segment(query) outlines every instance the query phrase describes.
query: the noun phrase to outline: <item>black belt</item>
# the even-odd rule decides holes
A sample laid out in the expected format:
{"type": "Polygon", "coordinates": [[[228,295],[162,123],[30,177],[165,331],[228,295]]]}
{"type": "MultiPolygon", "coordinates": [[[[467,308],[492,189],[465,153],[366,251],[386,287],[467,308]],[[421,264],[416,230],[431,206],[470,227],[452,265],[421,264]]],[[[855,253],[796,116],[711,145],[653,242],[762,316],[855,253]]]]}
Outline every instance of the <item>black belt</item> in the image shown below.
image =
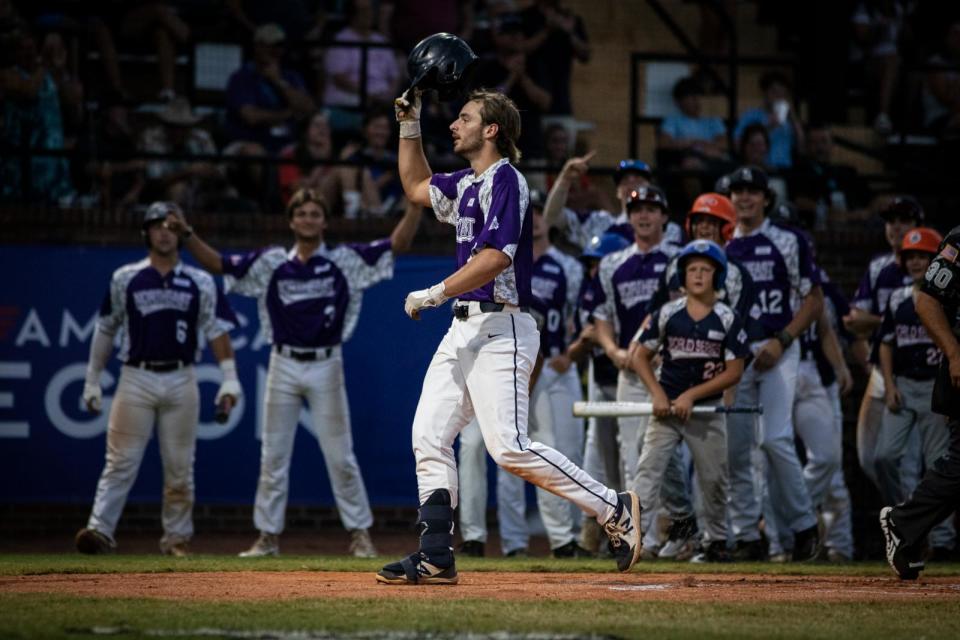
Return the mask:
{"type": "MultiPolygon", "coordinates": [[[[497,312],[502,312],[507,305],[503,303],[485,302],[478,302],[479,309],[482,313],[497,312]]],[[[453,314],[456,319],[464,320],[469,317],[469,303],[465,304],[455,304],[453,307],[453,314]]],[[[518,309],[522,312],[529,312],[529,306],[519,306],[518,309]]]]}
{"type": "Polygon", "coordinates": [[[178,360],[170,361],[129,361],[125,365],[132,367],[160,373],[173,371],[184,367],[188,363],[178,360]]]}
{"type": "Polygon", "coordinates": [[[275,352],[298,361],[315,361],[329,358],[333,354],[334,347],[326,347],[315,349],[307,349],[301,350],[284,345],[274,345],[275,352]]]}

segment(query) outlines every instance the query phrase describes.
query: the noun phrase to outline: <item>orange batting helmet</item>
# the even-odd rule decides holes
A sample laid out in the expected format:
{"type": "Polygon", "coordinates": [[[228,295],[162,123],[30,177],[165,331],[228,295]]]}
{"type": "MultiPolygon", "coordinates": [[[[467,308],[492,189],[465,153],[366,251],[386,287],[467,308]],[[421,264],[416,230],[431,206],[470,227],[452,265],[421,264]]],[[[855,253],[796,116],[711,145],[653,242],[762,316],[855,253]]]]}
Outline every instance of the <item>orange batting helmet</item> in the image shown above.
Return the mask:
{"type": "Polygon", "coordinates": [[[727,197],[718,193],[709,192],[701,195],[696,199],[686,217],[686,231],[688,236],[692,236],[691,220],[694,215],[709,215],[720,219],[724,223],[721,228],[721,235],[724,241],[728,240],[732,236],[736,220],[736,215],[731,200],[727,197]]]}

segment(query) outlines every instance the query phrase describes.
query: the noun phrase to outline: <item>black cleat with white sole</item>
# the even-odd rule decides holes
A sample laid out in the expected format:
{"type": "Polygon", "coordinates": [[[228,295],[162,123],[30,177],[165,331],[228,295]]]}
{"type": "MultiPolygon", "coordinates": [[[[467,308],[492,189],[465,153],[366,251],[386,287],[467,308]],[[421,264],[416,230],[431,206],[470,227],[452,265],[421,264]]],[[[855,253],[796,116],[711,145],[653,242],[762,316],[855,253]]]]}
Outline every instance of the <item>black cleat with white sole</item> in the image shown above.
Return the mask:
{"type": "Polygon", "coordinates": [[[888,563],[901,580],[916,580],[925,565],[919,550],[910,548],[906,545],[893,520],[892,513],[893,507],[884,507],[880,513],[880,523],[885,539],[886,556],[888,563]]]}

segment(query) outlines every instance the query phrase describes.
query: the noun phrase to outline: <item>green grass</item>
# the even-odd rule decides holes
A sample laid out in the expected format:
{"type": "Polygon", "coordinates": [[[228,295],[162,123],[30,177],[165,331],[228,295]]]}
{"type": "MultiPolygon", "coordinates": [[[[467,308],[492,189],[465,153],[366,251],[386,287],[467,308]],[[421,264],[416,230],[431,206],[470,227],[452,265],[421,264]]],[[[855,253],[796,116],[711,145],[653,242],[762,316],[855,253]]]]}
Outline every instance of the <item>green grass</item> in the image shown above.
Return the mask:
{"type": "MultiPolygon", "coordinates": [[[[156,630],[176,631],[190,637],[190,631],[205,628],[254,631],[324,630],[332,633],[367,632],[377,637],[388,630],[418,633],[495,632],[601,635],[626,638],[843,638],[955,638],[960,611],[960,598],[889,601],[879,597],[863,602],[756,602],[730,603],[646,601],[629,603],[605,601],[497,601],[481,599],[431,600],[426,590],[423,597],[385,600],[304,598],[264,602],[227,602],[175,601],[138,598],[90,598],[61,595],[0,593],[0,638],[88,638],[94,626],[121,630],[110,638],[134,638],[156,630]]],[[[262,570],[269,571],[376,571],[384,561],[336,557],[296,556],[251,560],[220,556],[198,556],[187,559],[127,555],[98,557],[67,555],[0,555],[0,575],[8,576],[54,573],[93,573],[262,570]]],[[[840,565],[707,565],[641,563],[634,571],[651,573],[754,572],[764,574],[890,576],[889,568],[879,563],[840,565]]],[[[613,572],[610,561],[563,561],[539,559],[464,559],[457,564],[461,571],[613,572]]],[[[928,576],[960,576],[960,564],[931,566],[928,576]]]]}

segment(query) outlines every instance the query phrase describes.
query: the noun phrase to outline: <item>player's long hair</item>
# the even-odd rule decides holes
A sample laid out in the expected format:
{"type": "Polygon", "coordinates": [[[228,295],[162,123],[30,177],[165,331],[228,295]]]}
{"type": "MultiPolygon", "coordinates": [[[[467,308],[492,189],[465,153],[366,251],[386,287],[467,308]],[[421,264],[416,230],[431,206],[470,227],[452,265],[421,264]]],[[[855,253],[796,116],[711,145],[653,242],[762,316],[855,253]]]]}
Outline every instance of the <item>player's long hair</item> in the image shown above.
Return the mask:
{"type": "Polygon", "coordinates": [[[480,114],[484,125],[497,124],[499,130],[495,140],[497,149],[501,156],[506,157],[515,165],[520,159],[521,153],[516,144],[521,134],[521,124],[520,115],[517,107],[511,99],[501,93],[486,89],[478,89],[470,94],[468,100],[481,102],[480,114]]]}
{"type": "Polygon", "coordinates": [[[301,188],[294,193],[287,204],[286,211],[288,219],[292,219],[293,215],[297,208],[307,203],[312,202],[321,207],[328,219],[330,214],[330,209],[326,200],[319,190],[308,188],[301,188]]]}

